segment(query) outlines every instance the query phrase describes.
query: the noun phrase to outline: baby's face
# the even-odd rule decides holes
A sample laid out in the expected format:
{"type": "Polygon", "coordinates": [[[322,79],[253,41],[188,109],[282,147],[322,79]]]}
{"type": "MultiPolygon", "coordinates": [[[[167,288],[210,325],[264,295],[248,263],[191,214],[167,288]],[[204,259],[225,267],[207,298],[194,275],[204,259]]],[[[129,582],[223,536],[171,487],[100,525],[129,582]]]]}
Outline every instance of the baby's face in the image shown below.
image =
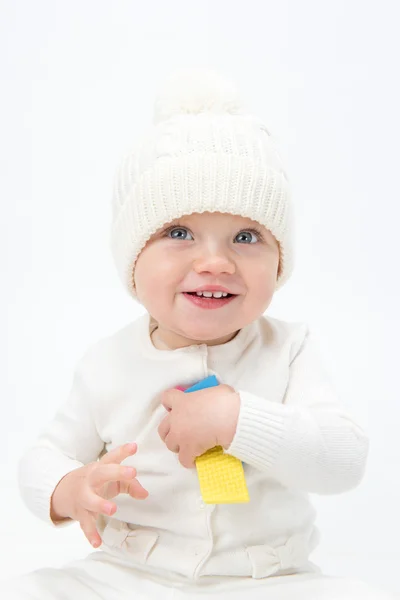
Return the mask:
{"type": "Polygon", "coordinates": [[[195,213],[181,218],[164,226],[153,235],[141,253],[136,263],[134,281],[138,298],[159,325],[158,337],[170,347],[180,347],[195,343],[219,344],[230,340],[237,331],[256,319],[264,312],[270,303],[274,292],[279,266],[279,244],[269,230],[248,218],[220,213],[195,213]],[[214,290],[217,285],[234,296],[218,298],[199,297],[196,293],[199,289],[207,291],[214,290]]]}

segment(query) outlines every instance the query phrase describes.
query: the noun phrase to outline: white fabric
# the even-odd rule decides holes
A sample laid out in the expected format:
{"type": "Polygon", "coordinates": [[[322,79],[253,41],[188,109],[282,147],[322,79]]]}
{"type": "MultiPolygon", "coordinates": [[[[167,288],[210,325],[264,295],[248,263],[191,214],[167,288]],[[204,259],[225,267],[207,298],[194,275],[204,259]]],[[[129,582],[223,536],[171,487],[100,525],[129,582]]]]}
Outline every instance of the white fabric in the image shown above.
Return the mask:
{"type": "Polygon", "coordinates": [[[355,487],[363,477],[368,449],[367,436],[339,402],[320,363],[317,350],[306,325],[264,317],[242,329],[234,339],[221,346],[196,345],[171,351],[156,349],[151,342],[150,331],[154,325],[146,314],[112,335],[92,345],[78,363],[70,394],[32,447],[27,449],[19,463],[19,482],[22,498],[32,513],[53,527],[67,527],[72,521],[53,524],[49,517],[50,497],[58,481],[71,470],[95,460],[105,452],[126,442],[137,441],[138,453],[123,462],[137,468],[139,482],[150,492],[147,500],[136,500],[125,494],[115,498],[118,509],[113,517],[99,516],[98,527],[104,540],[100,549],[161,578],[195,585],[226,578],[238,583],[246,579],[258,580],[284,572],[316,571],[308,557],[318,543],[319,533],[315,525],[315,512],[307,492],[323,494],[340,493],[355,487]],[[188,386],[214,373],[220,382],[231,385],[240,393],[241,405],[236,435],[227,451],[243,461],[251,503],[232,505],[205,505],[201,498],[196,469],[183,469],[176,454],[169,451],[159,437],[157,427],[166,413],[158,398],[161,391],[181,385],[188,386]]]}
{"type": "Polygon", "coordinates": [[[276,576],[260,581],[238,583],[233,587],[222,583],[216,586],[207,586],[188,589],[184,587],[169,583],[163,584],[137,571],[129,565],[124,564],[102,552],[94,552],[86,558],[71,562],[58,569],[54,568],[39,569],[28,574],[11,579],[2,584],[2,598],[9,600],[170,600],[241,600],[299,600],[394,600],[400,596],[374,587],[356,579],[326,576],[318,573],[301,573],[292,575],[276,576]]]}

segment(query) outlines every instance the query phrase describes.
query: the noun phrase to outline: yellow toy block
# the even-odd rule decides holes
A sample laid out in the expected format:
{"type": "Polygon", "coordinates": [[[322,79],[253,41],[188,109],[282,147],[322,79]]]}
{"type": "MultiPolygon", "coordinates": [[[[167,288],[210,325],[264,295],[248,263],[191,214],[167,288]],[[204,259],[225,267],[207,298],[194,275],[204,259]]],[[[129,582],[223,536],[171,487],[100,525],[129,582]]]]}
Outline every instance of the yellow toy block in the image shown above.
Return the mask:
{"type": "Polygon", "coordinates": [[[197,458],[195,462],[197,470],[202,497],[205,503],[212,504],[221,504],[244,503],[250,500],[245,478],[243,466],[241,461],[235,457],[224,452],[224,449],[220,446],[216,446],[197,458]]]}

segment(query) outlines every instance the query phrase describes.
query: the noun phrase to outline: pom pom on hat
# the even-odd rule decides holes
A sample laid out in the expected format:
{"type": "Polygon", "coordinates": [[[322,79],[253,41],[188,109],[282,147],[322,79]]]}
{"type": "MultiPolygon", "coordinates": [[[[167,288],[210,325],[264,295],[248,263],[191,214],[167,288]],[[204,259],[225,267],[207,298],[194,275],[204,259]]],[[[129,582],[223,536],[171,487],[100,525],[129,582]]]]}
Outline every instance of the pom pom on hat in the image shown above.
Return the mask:
{"type": "Polygon", "coordinates": [[[153,121],[155,125],[172,117],[187,114],[195,115],[204,113],[225,114],[242,114],[243,110],[241,98],[237,89],[233,82],[214,71],[203,69],[187,69],[176,71],[166,80],[157,97],[155,104],[153,121]]]}

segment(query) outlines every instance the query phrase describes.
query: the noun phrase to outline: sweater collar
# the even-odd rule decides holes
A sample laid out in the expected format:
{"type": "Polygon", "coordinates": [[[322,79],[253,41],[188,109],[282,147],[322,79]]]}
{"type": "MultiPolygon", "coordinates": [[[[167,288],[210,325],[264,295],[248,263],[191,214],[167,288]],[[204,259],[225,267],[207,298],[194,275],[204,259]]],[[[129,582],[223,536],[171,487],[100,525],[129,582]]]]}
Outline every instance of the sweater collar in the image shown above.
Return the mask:
{"type": "Polygon", "coordinates": [[[210,360],[215,361],[225,361],[234,362],[240,357],[256,336],[258,331],[258,320],[253,322],[242,328],[232,340],[223,344],[212,346],[205,344],[195,344],[184,347],[171,350],[169,349],[159,349],[154,346],[151,337],[152,331],[156,328],[156,324],[152,319],[149,313],[145,313],[140,319],[140,338],[143,352],[149,357],[158,360],[168,360],[178,356],[196,353],[206,353],[210,360]]]}

